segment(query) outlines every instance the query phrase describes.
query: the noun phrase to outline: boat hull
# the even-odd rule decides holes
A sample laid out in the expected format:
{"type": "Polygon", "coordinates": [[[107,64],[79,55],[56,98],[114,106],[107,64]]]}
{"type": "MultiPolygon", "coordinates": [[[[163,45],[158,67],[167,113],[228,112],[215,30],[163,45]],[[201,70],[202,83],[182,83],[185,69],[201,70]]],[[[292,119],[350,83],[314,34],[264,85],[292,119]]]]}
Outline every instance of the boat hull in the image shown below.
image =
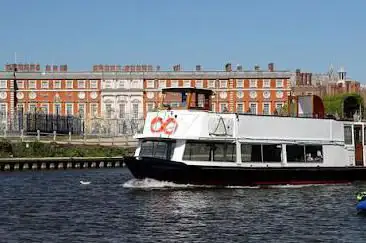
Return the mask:
{"type": "Polygon", "coordinates": [[[168,181],[180,184],[207,185],[228,186],[250,186],[273,185],[290,185],[313,184],[326,184],[347,183],[355,181],[366,181],[366,167],[273,167],[267,167],[261,168],[233,166],[232,167],[212,166],[206,166],[188,165],[184,163],[154,158],[148,158],[146,157],[137,159],[134,157],[129,157],[124,159],[126,165],[134,177],[138,179],[150,178],[162,181],[168,181]]]}

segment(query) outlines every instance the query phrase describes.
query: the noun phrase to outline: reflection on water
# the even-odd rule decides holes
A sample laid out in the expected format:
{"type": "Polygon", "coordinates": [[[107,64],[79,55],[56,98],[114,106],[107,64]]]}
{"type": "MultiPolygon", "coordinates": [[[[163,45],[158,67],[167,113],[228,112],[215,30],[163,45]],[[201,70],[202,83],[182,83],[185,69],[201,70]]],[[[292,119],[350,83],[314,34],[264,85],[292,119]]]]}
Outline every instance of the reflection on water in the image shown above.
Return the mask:
{"type": "Polygon", "coordinates": [[[2,180],[0,187],[0,205],[2,209],[0,216],[0,232],[2,236],[0,242],[175,242],[366,242],[366,216],[356,215],[356,207],[355,193],[359,190],[366,189],[366,184],[327,185],[309,186],[283,186],[271,188],[218,188],[202,186],[182,185],[152,180],[134,180],[126,169],[95,170],[5,173],[1,174],[2,180]],[[82,185],[81,181],[91,183],[82,185]]]}

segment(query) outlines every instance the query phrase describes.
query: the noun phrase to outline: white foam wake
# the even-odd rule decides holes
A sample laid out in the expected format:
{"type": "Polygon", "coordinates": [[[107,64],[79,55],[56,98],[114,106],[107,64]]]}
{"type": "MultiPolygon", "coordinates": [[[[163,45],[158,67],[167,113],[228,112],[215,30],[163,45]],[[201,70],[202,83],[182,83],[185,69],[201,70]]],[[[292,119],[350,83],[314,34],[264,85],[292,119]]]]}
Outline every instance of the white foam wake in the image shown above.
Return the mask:
{"type": "Polygon", "coordinates": [[[123,184],[123,187],[128,188],[132,188],[151,189],[172,188],[187,188],[194,187],[194,185],[186,184],[177,184],[172,182],[166,181],[159,181],[154,179],[146,178],[144,179],[132,179],[128,181],[123,184]]]}

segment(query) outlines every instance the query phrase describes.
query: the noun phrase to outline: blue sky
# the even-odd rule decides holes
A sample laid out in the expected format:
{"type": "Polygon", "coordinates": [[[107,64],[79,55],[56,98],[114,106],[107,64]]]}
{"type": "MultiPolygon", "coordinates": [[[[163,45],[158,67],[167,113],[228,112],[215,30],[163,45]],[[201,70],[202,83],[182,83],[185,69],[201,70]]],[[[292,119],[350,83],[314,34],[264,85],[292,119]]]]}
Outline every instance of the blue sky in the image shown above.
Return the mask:
{"type": "Polygon", "coordinates": [[[196,64],[201,64],[204,70],[222,69],[225,63],[230,62],[234,65],[241,64],[246,69],[252,69],[256,63],[265,69],[269,62],[274,62],[277,69],[286,69],[293,70],[300,67],[303,71],[325,72],[332,63],[335,67],[344,66],[352,78],[366,83],[365,61],[366,55],[366,17],[365,13],[366,1],[362,0],[276,0],[158,0],[76,0],[46,1],[42,0],[22,1],[0,0],[0,27],[2,35],[0,39],[1,51],[0,64],[14,61],[15,51],[19,62],[37,62],[41,64],[68,64],[71,71],[90,70],[93,64],[146,64],[159,65],[164,69],[170,69],[173,64],[180,64],[184,70],[193,70],[196,64]]]}

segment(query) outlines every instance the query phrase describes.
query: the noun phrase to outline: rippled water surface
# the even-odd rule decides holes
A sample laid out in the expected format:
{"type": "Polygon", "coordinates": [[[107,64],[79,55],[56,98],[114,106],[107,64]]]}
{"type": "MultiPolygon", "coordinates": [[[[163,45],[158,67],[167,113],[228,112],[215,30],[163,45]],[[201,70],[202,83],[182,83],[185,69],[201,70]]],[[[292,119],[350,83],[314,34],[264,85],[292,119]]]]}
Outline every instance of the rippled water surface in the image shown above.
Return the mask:
{"type": "Polygon", "coordinates": [[[366,184],[358,184],[323,186],[261,188],[227,188],[221,189],[206,187],[178,186],[171,183],[163,183],[150,180],[142,181],[133,180],[127,169],[96,170],[0,173],[1,178],[0,191],[0,242],[160,242],[366,242],[366,217],[357,215],[355,209],[355,193],[359,190],[366,190],[366,184]],[[88,185],[81,185],[80,180],[92,182],[88,185]]]}

